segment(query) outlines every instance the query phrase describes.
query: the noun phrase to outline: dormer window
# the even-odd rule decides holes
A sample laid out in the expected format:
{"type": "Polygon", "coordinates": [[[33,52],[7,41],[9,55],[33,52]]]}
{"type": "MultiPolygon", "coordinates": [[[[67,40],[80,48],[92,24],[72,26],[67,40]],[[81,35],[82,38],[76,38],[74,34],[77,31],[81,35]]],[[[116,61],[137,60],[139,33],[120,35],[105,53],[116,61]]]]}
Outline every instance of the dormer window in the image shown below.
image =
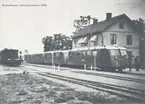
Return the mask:
{"type": "Polygon", "coordinates": [[[124,29],[124,22],[120,22],[119,24],[119,28],[122,29],[124,29]]]}

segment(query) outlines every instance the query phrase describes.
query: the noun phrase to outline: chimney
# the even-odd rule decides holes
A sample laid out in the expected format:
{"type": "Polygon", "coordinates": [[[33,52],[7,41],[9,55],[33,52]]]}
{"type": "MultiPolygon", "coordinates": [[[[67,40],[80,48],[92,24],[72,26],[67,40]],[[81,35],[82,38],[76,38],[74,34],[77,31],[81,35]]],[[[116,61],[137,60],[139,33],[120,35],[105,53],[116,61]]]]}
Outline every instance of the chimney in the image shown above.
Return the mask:
{"type": "Polygon", "coordinates": [[[93,24],[97,24],[98,23],[98,19],[93,19],[93,24]]]}
{"type": "Polygon", "coordinates": [[[106,13],[106,21],[110,20],[112,17],[112,13],[106,13]]]}

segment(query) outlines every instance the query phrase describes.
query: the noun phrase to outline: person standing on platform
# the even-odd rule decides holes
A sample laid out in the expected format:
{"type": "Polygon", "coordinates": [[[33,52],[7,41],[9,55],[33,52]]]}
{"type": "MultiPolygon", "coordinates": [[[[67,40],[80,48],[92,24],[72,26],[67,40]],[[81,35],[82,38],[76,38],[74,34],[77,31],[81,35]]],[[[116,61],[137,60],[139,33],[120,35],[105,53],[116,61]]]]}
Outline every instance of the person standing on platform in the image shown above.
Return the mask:
{"type": "Polygon", "coordinates": [[[136,56],[135,61],[135,67],[136,71],[139,71],[140,65],[140,61],[139,56],[136,56]]]}
{"type": "Polygon", "coordinates": [[[128,58],[129,67],[129,71],[131,71],[132,67],[132,56],[131,54],[128,58]]]}
{"type": "Polygon", "coordinates": [[[135,56],[132,56],[132,69],[135,68],[135,56]]]}

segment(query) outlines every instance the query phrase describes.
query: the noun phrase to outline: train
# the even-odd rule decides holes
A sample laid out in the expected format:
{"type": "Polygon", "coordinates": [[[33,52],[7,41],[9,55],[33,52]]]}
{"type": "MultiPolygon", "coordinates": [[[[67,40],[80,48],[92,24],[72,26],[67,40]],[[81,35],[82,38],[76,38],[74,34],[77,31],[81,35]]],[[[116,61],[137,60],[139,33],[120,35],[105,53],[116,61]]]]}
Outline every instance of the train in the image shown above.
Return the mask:
{"type": "Polygon", "coordinates": [[[64,66],[71,67],[81,67],[81,68],[85,66],[87,69],[94,68],[98,68],[102,70],[105,70],[116,71],[116,68],[118,71],[122,71],[128,67],[128,58],[127,49],[123,47],[117,46],[96,46],[98,47],[84,48],[78,48],[70,50],[51,51],[47,52],[38,53],[32,54],[28,54],[24,55],[24,58],[27,63],[36,64],[54,65],[64,66]]]}
{"type": "Polygon", "coordinates": [[[15,49],[8,49],[6,48],[0,51],[0,64],[6,65],[17,66],[21,65],[21,59],[18,54],[19,54],[19,50],[15,49]]]}

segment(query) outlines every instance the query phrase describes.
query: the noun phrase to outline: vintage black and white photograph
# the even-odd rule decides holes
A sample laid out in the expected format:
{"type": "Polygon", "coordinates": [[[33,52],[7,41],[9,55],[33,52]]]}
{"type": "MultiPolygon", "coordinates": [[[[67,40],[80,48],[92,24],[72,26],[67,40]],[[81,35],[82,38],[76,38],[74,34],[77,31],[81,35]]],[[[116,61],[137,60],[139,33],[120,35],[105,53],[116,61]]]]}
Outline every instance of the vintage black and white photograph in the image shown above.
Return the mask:
{"type": "Polygon", "coordinates": [[[145,104],[145,0],[0,0],[0,104],[145,104]]]}

